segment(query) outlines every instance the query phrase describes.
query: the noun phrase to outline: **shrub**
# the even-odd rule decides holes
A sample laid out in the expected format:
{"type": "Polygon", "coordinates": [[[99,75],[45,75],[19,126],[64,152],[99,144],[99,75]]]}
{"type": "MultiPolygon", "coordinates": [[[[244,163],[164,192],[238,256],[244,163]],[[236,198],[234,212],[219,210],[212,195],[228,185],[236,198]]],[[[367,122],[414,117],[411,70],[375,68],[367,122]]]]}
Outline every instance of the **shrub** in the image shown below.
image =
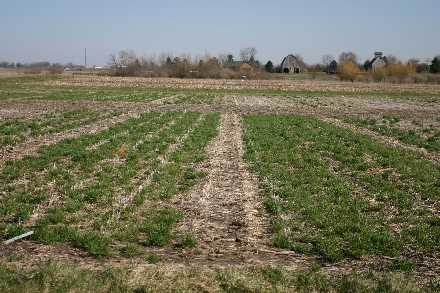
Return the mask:
{"type": "Polygon", "coordinates": [[[440,84],[440,76],[436,76],[428,75],[427,78],[427,83],[434,84],[440,84]]]}
{"type": "Polygon", "coordinates": [[[399,61],[398,63],[392,63],[388,64],[387,69],[387,74],[389,78],[390,82],[395,83],[399,82],[400,83],[404,82],[407,77],[411,74],[416,73],[416,68],[412,65],[407,63],[403,63],[399,61]]]}
{"type": "Polygon", "coordinates": [[[61,74],[63,71],[63,69],[58,67],[50,67],[47,69],[49,74],[61,74]]]}
{"type": "Polygon", "coordinates": [[[426,83],[427,81],[426,75],[418,74],[412,74],[411,76],[414,83],[419,84],[426,83]]]}
{"type": "Polygon", "coordinates": [[[24,70],[24,74],[39,74],[41,73],[43,69],[40,67],[29,67],[24,70]]]}
{"type": "Polygon", "coordinates": [[[346,81],[350,80],[353,83],[360,71],[358,66],[353,60],[349,60],[345,62],[341,62],[338,66],[338,68],[337,73],[341,80],[341,83],[344,79],[346,81]]]}

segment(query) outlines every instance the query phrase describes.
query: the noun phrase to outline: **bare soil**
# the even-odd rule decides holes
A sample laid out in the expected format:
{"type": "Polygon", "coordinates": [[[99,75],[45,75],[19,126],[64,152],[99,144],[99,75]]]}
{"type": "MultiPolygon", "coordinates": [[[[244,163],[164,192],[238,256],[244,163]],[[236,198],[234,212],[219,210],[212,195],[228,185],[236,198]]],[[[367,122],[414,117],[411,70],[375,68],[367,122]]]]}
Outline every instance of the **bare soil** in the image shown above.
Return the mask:
{"type": "MultiPolygon", "coordinates": [[[[95,133],[123,120],[136,116],[146,111],[200,111],[206,113],[221,112],[221,123],[218,135],[207,148],[208,160],[196,167],[206,171],[210,174],[189,192],[180,194],[168,202],[184,212],[184,219],[177,224],[176,232],[183,235],[194,234],[198,239],[198,249],[183,249],[176,244],[167,247],[149,250],[176,264],[218,266],[260,266],[264,265],[281,266],[293,270],[302,268],[313,262],[320,262],[329,273],[353,269],[360,270],[379,269],[383,259],[373,256],[348,260],[336,267],[313,256],[305,256],[292,252],[278,249],[270,245],[271,236],[268,230],[269,220],[264,211],[259,196],[259,178],[248,171],[247,165],[242,158],[244,151],[242,139],[243,127],[241,117],[242,113],[254,114],[261,113],[313,115],[327,122],[370,135],[388,144],[417,151],[424,154],[434,163],[440,164],[440,154],[404,144],[396,140],[341,122],[340,117],[380,118],[384,115],[401,118],[401,128],[413,127],[412,121],[417,118],[424,124],[439,127],[440,103],[429,103],[425,100],[369,97],[356,98],[356,92],[369,91],[385,92],[428,93],[439,100],[440,86],[348,84],[289,83],[285,81],[257,81],[244,84],[240,81],[182,80],[164,79],[168,86],[180,87],[227,88],[251,87],[258,88],[279,88],[284,90],[315,89],[324,93],[321,98],[304,98],[292,99],[280,97],[248,96],[228,96],[215,98],[213,105],[173,105],[158,101],[150,103],[72,101],[42,101],[15,99],[1,100],[0,118],[36,116],[57,110],[70,110],[84,108],[92,110],[105,109],[120,110],[125,114],[58,134],[48,135],[21,143],[0,152],[0,169],[6,160],[15,160],[27,155],[36,155],[40,146],[56,143],[67,137],[75,137],[83,133],[95,133]],[[345,91],[350,87],[354,93],[352,97],[325,97],[324,91],[345,91]]],[[[51,260],[67,262],[94,269],[130,264],[140,265],[145,263],[145,257],[94,259],[82,251],[65,244],[45,245],[25,240],[6,245],[0,243],[0,258],[3,262],[12,253],[23,255],[25,264],[37,263],[43,260],[51,260]]],[[[94,77],[67,81],[71,85],[134,86],[155,87],[159,81],[155,79],[115,78],[94,77]]],[[[416,260],[420,275],[440,275],[440,265],[437,261],[438,255],[411,255],[416,260]]],[[[52,81],[51,84],[66,83],[66,81],[52,81]]]]}

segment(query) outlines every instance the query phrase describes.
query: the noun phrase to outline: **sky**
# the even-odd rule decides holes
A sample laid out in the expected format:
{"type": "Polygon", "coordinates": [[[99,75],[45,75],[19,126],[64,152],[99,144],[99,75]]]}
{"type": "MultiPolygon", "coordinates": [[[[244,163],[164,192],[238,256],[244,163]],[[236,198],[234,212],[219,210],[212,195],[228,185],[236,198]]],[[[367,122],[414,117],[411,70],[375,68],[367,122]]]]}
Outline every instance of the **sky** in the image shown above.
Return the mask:
{"type": "Polygon", "coordinates": [[[402,62],[414,57],[422,61],[431,60],[440,53],[439,15],[440,0],[305,0],[154,0],[0,0],[0,61],[27,63],[47,61],[54,63],[84,65],[87,55],[87,67],[106,65],[110,55],[123,50],[135,52],[137,56],[146,57],[157,56],[164,53],[174,56],[188,54],[193,58],[208,54],[213,57],[230,53],[238,60],[240,49],[254,46],[257,50],[256,59],[264,64],[270,60],[277,66],[289,54],[299,54],[307,64],[320,63],[323,55],[331,54],[336,61],[341,53],[351,51],[357,54],[360,64],[375,57],[373,53],[379,51],[386,55],[394,55],[402,62]]]}

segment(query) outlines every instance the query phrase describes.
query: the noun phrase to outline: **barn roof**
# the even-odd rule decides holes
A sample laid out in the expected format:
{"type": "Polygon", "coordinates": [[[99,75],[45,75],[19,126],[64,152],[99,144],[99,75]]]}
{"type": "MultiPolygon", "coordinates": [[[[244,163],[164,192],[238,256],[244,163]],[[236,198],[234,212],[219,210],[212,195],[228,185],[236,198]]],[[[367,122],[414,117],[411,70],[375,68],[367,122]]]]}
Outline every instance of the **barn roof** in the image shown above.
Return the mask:
{"type": "Polygon", "coordinates": [[[375,58],[372,59],[368,66],[368,68],[372,68],[373,64],[375,63],[377,59],[382,60],[385,62],[386,65],[388,63],[384,61],[387,59],[384,60],[384,58],[382,56],[383,53],[381,52],[375,52],[374,55],[375,53],[375,58]]]}
{"type": "Polygon", "coordinates": [[[299,59],[292,54],[289,54],[289,55],[285,57],[281,63],[285,63],[284,62],[287,58],[291,57],[297,60],[299,59]]]}

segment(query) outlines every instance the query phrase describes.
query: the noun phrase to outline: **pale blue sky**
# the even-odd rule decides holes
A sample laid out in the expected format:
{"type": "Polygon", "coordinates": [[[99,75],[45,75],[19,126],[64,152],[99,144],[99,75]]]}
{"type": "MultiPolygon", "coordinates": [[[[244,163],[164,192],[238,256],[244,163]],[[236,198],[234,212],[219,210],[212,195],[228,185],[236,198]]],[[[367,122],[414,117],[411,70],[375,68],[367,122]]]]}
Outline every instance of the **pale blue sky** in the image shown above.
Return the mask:
{"type": "Polygon", "coordinates": [[[84,64],[84,49],[87,48],[87,66],[106,65],[110,53],[116,53],[122,50],[132,50],[140,56],[148,57],[154,54],[169,53],[175,56],[185,53],[193,57],[207,53],[214,57],[221,53],[232,53],[237,61],[240,49],[244,47],[257,47],[257,59],[264,63],[269,60],[278,65],[287,54],[300,54],[306,63],[321,63],[322,55],[331,54],[337,60],[341,52],[354,51],[362,63],[374,57],[374,51],[381,51],[386,55],[391,54],[403,61],[414,58],[431,60],[440,53],[440,0],[289,0],[224,0],[220,1],[198,0],[127,0],[123,1],[109,0],[0,0],[0,61],[28,63],[44,61],[66,63],[84,64]]]}

